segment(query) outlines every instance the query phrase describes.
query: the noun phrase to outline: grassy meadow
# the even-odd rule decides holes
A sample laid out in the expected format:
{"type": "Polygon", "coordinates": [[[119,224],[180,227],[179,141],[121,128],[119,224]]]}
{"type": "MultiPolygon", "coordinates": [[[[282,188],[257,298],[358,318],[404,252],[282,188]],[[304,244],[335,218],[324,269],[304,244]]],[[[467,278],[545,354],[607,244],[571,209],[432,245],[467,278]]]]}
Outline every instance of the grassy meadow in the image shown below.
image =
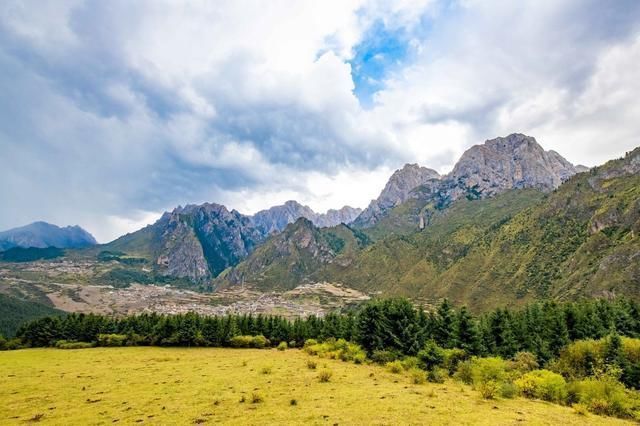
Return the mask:
{"type": "Polygon", "coordinates": [[[522,399],[486,401],[470,387],[451,381],[441,384],[415,384],[407,374],[394,374],[377,365],[360,365],[310,356],[299,350],[282,351],[249,349],[132,347],[128,348],[98,348],[77,350],[35,349],[0,352],[0,424],[40,423],[45,424],[222,424],[478,424],[547,424],[551,425],[626,424],[623,420],[578,414],[573,409],[549,403],[522,399]],[[328,370],[331,374],[328,382],[321,382],[318,377],[328,370]],[[318,364],[315,369],[309,368],[309,362],[318,364]]]}

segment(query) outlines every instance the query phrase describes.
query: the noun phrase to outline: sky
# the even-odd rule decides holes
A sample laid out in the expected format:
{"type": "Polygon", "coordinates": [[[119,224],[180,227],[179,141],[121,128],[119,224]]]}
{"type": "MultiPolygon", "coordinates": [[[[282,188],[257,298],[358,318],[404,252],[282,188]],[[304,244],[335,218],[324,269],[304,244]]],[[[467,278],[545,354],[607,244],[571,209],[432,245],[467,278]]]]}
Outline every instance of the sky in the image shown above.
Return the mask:
{"type": "Polygon", "coordinates": [[[118,0],[3,0],[0,4],[0,230],[42,220],[61,225],[80,224],[103,243],[155,221],[162,212],[187,203],[218,202],[247,215],[294,198],[320,212],[346,205],[364,207],[377,196],[393,170],[414,162],[446,173],[465,149],[487,139],[519,132],[534,136],[544,148],[556,150],[575,164],[598,165],[640,145],[640,2],[636,0],[597,1],[591,0],[401,0],[392,2],[375,0],[206,1],[118,0]]]}

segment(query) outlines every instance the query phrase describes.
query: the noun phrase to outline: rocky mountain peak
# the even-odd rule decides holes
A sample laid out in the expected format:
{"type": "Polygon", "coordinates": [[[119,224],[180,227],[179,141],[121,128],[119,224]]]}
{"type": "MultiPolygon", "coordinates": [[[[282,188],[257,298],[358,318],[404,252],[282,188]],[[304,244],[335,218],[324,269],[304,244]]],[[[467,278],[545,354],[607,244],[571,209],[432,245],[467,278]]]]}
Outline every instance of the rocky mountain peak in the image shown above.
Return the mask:
{"type": "Polygon", "coordinates": [[[491,196],[509,189],[518,188],[535,188],[545,191],[553,190],[577,172],[574,166],[555,151],[545,151],[533,137],[517,133],[508,136],[487,140],[484,144],[473,146],[464,153],[452,171],[447,177],[457,183],[460,187],[471,188],[482,197],[491,196]]]}
{"type": "Polygon", "coordinates": [[[8,230],[0,233],[0,250],[6,250],[15,247],[30,248],[28,247],[43,248],[49,247],[66,248],[81,248],[91,246],[97,244],[95,238],[88,232],[78,225],[61,227],[41,221],[38,221],[28,225],[8,230]]]}

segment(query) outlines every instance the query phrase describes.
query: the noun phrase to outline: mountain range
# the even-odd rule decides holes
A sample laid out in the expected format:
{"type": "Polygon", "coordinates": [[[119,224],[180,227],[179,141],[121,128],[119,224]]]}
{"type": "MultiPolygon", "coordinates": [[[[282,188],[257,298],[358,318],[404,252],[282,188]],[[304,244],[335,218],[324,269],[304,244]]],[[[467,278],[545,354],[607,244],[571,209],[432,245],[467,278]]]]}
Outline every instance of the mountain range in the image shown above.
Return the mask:
{"type": "Polygon", "coordinates": [[[89,232],[78,226],[59,227],[45,222],[40,221],[21,227],[11,229],[6,231],[0,232],[0,251],[6,250],[17,247],[22,248],[41,248],[54,247],[63,249],[66,248],[82,248],[91,246],[97,244],[96,240],[89,232]]]}
{"type": "Polygon", "coordinates": [[[575,166],[554,151],[545,151],[533,137],[514,133],[473,146],[463,154],[450,173],[443,175],[414,163],[395,171],[377,198],[364,210],[348,207],[319,214],[294,200],[248,216],[214,203],[178,207],[164,214],[156,223],[104,245],[77,253],[120,262],[119,280],[133,277],[146,283],[176,279],[191,286],[213,290],[230,289],[240,286],[262,291],[288,291],[302,284],[335,283],[370,294],[403,295],[428,304],[446,298],[478,310],[543,298],[564,299],[599,296],[610,297],[621,294],[640,299],[640,147],[622,158],[594,168],[575,166]]]}

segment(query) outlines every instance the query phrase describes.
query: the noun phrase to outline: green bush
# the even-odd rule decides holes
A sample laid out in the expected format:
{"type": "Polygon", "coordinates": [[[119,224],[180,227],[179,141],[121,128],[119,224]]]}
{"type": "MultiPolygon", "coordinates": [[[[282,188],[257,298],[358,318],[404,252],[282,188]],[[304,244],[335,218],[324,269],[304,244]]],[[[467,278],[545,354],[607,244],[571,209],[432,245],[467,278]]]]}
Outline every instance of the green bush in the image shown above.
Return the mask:
{"type": "Polygon", "coordinates": [[[98,346],[111,347],[119,347],[124,345],[127,340],[127,336],[120,334],[99,334],[97,341],[98,346]]]}
{"type": "Polygon", "coordinates": [[[514,357],[511,363],[511,368],[521,373],[526,373],[535,370],[539,368],[539,364],[537,358],[535,354],[528,352],[518,352],[514,357]]]}
{"type": "Polygon", "coordinates": [[[386,367],[388,371],[394,374],[399,374],[404,371],[404,368],[401,361],[395,360],[397,361],[393,361],[386,364],[386,367]]]}
{"type": "Polygon", "coordinates": [[[459,364],[469,358],[468,354],[462,349],[455,348],[453,349],[443,349],[443,358],[442,365],[447,371],[449,375],[453,375],[456,371],[459,364]]]}
{"type": "Polygon", "coordinates": [[[407,357],[400,361],[402,365],[405,370],[409,371],[414,369],[419,368],[420,362],[418,358],[416,357],[407,357]]]}
{"type": "Polygon", "coordinates": [[[235,336],[230,339],[229,343],[231,347],[238,348],[249,348],[251,345],[253,338],[252,336],[235,336]]]}
{"type": "Polygon", "coordinates": [[[504,398],[510,399],[515,397],[517,395],[518,391],[517,387],[514,383],[510,382],[505,382],[500,385],[500,396],[504,398]]]}
{"type": "Polygon", "coordinates": [[[410,370],[409,371],[410,376],[413,384],[424,384],[426,381],[426,375],[424,371],[418,368],[414,368],[410,370]]]}
{"type": "Polygon", "coordinates": [[[297,342],[295,340],[291,340],[288,344],[289,348],[296,348],[297,346],[297,342]]]}
{"type": "Polygon", "coordinates": [[[502,394],[504,384],[509,382],[508,363],[501,358],[497,357],[493,358],[472,358],[471,360],[460,362],[455,377],[459,380],[467,384],[472,384],[474,388],[480,392],[483,398],[488,399],[493,399],[502,394]]]}
{"type": "Polygon", "coordinates": [[[264,348],[270,345],[270,341],[261,335],[255,336],[245,335],[243,336],[235,336],[230,339],[229,343],[231,347],[238,348],[264,348]]]}
{"type": "Polygon", "coordinates": [[[501,388],[501,383],[491,380],[486,382],[481,383],[475,386],[475,389],[479,391],[483,399],[494,399],[500,394],[501,388]]]}
{"type": "Polygon", "coordinates": [[[440,366],[443,364],[445,357],[445,351],[432,340],[427,342],[425,346],[422,350],[418,352],[417,356],[421,363],[421,365],[424,369],[429,370],[433,369],[435,367],[440,366]]]}
{"type": "Polygon", "coordinates": [[[287,343],[283,341],[278,344],[277,349],[280,351],[285,351],[288,347],[287,343]]]}
{"type": "Polygon", "coordinates": [[[307,339],[305,342],[303,347],[306,348],[312,346],[314,346],[318,344],[318,341],[315,339],[307,339]]]}
{"type": "Polygon", "coordinates": [[[602,380],[591,378],[583,380],[569,383],[569,401],[572,403],[581,404],[587,407],[590,412],[600,415],[605,415],[626,418],[631,418],[633,415],[633,404],[624,387],[622,384],[612,380],[602,380]]]}
{"type": "Polygon", "coordinates": [[[564,403],[567,398],[567,384],[562,376],[547,370],[534,370],[524,375],[514,383],[518,389],[519,393],[525,397],[530,398],[540,399],[551,402],[564,403]]]}
{"type": "Polygon", "coordinates": [[[384,365],[390,362],[392,362],[398,359],[399,355],[397,352],[388,350],[376,350],[371,354],[371,359],[375,362],[379,364],[384,365]]]}
{"type": "Polygon", "coordinates": [[[307,360],[307,368],[313,370],[315,370],[317,367],[317,362],[313,360],[307,360]]]}
{"type": "Polygon", "coordinates": [[[270,345],[270,343],[268,339],[262,335],[253,336],[253,337],[251,341],[251,346],[255,348],[264,348],[270,345]]]}
{"type": "Polygon", "coordinates": [[[459,363],[458,368],[455,374],[454,373],[454,378],[468,385],[473,384],[473,364],[472,360],[470,360],[459,363]]]}
{"type": "Polygon", "coordinates": [[[312,343],[316,341],[308,341],[305,343],[304,350],[308,354],[331,359],[339,359],[347,362],[351,361],[355,363],[363,363],[366,359],[366,354],[360,346],[356,344],[348,342],[343,339],[329,339],[322,343],[312,343]]]}
{"type": "Polygon", "coordinates": [[[91,348],[95,346],[94,343],[86,342],[71,341],[63,340],[58,340],[55,345],[56,348],[63,349],[84,349],[91,348]]]}
{"type": "Polygon", "coordinates": [[[444,383],[444,382],[446,378],[446,371],[443,369],[439,367],[434,367],[428,371],[427,374],[427,380],[432,383],[444,383]]]}

